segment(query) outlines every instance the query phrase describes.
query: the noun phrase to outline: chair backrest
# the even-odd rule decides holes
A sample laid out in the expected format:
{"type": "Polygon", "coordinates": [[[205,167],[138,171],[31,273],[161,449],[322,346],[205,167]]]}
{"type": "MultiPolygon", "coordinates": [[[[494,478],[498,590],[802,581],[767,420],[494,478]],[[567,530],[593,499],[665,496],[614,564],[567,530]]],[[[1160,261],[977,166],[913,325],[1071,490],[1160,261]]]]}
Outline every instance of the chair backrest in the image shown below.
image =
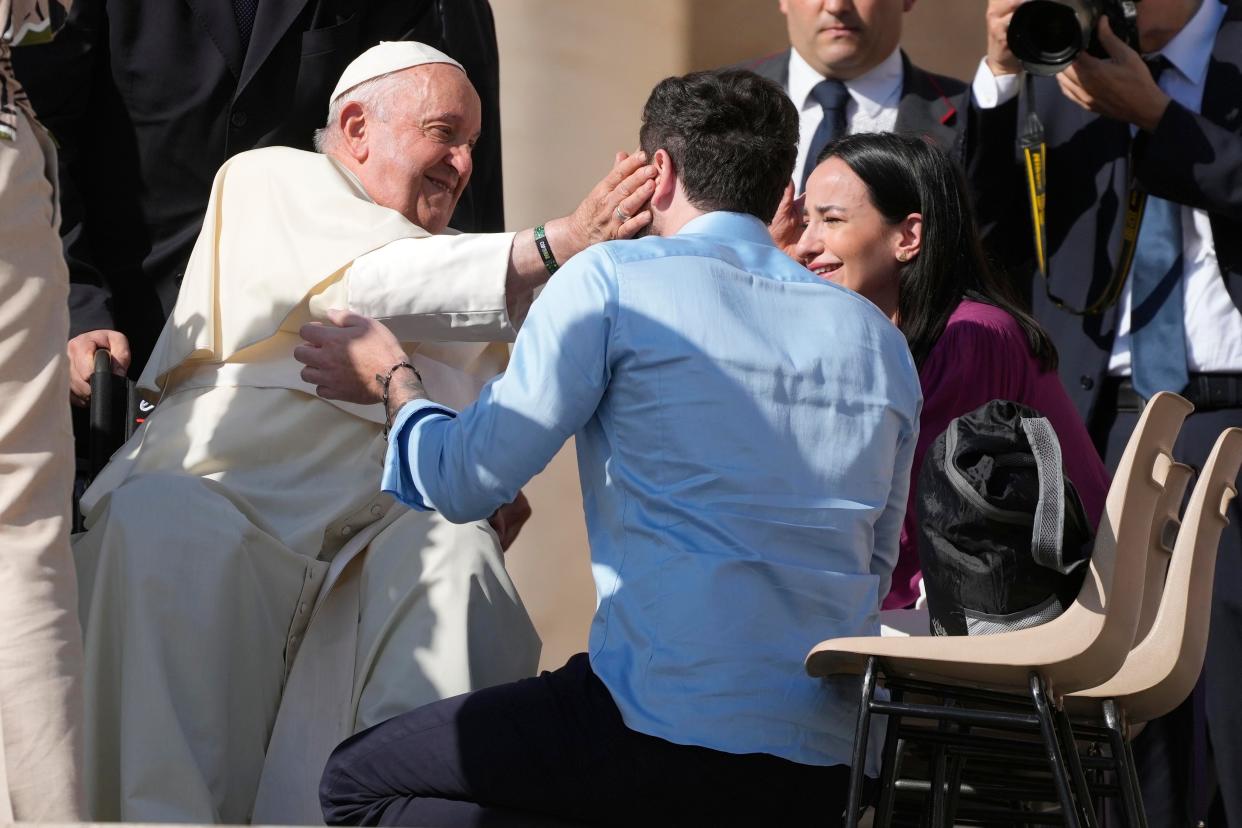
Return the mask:
{"type": "Polygon", "coordinates": [[[1203,663],[1209,629],[1216,556],[1223,528],[1228,525],[1227,508],[1237,493],[1235,483],[1242,460],[1242,428],[1228,428],[1219,436],[1191,494],[1166,577],[1162,597],[1150,632],[1136,647],[1114,683],[1131,721],[1147,721],[1171,711],[1187,697],[1197,681],[1203,663]]]}
{"type": "Polygon", "coordinates": [[[1122,456],[1107,496],[1105,510],[1099,525],[1088,572],[1076,601],[1054,624],[1076,630],[1085,647],[1049,673],[1050,681],[1057,675],[1068,684],[1087,688],[1107,681],[1121,667],[1132,646],[1142,604],[1143,584],[1147,569],[1147,548],[1154,516],[1170,470],[1174,466],[1172,450],[1182,424],[1194,406],[1176,394],[1161,392],[1149,400],[1140,417],[1122,456]]]}
{"type": "Polygon", "coordinates": [[[1142,602],[1134,639],[1136,645],[1144,639],[1150,631],[1160,604],[1167,572],[1174,545],[1180,526],[1179,518],[1188,483],[1195,473],[1191,467],[1182,463],[1173,463],[1166,474],[1165,487],[1159,499],[1149,535],[1146,574],[1144,578],[1142,602]]]}

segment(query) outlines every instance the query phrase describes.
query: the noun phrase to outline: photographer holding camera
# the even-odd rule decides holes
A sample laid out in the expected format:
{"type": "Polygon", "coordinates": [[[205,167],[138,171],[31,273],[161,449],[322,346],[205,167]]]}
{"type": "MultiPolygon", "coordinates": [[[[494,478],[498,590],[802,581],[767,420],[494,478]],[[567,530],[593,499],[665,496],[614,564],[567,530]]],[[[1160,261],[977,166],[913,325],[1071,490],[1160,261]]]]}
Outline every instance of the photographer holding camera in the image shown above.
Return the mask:
{"type": "MultiPolygon", "coordinates": [[[[1242,84],[1242,0],[988,0],[988,52],[973,83],[974,126],[980,131],[969,167],[988,248],[1013,277],[1029,287],[1034,314],[1060,349],[1062,378],[1110,468],[1114,468],[1146,399],[1162,389],[1180,393],[1196,404],[1177,445],[1180,460],[1200,466],[1221,429],[1242,423],[1242,84]],[[1029,193],[1043,191],[1042,210],[1033,208],[1029,193]],[[1123,232],[1128,222],[1139,230],[1136,238],[1123,232]]],[[[1242,826],[1242,707],[1235,702],[1242,679],[1242,516],[1235,501],[1219,552],[1206,665],[1199,689],[1180,709],[1148,727],[1134,743],[1151,825],[1188,825],[1206,816],[1213,777],[1220,787],[1207,824],[1242,826]]]]}

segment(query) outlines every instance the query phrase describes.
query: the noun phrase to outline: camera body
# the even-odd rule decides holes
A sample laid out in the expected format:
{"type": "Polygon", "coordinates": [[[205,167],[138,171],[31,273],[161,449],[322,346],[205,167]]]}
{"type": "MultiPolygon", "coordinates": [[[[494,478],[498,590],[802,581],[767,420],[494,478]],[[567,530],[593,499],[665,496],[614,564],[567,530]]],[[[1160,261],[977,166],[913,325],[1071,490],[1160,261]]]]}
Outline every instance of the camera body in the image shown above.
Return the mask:
{"type": "Polygon", "coordinates": [[[1107,16],[1113,32],[1132,47],[1138,49],[1137,0],[1027,0],[1014,11],[1007,32],[1009,47],[1028,72],[1038,75],[1055,75],[1068,67],[1083,49],[1098,57],[1108,57],[1098,40],[1097,29],[1100,18],[1107,16]]]}

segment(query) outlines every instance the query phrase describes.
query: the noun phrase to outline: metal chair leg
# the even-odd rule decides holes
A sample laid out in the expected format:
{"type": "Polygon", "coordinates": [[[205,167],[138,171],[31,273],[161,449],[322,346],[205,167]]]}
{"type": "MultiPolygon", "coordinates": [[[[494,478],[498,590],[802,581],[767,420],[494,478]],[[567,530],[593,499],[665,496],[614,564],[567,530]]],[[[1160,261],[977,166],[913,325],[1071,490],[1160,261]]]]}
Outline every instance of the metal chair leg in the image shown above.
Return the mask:
{"type": "Polygon", "coordinates": [[[1063,819],[1069,828],[1082,828],[1082,821],[1071,788],[1068,769],[1064,758],[1065,754],[1057,733],[1057,729],[1042,677],[1032,672],[1029,679],[1030,692],[1039,721],[1046,755],[1048,759],[1053,779],[1061,806],[1063,819]]]}
{"type": "MultiPolygon", "coordinates": [[[[944,824],[945,828],[953,828],[955,820],[959,798],[962,778],[966,757],[958,755],[951,755],[949,761],[946,780],[947,788],[945,799],[945,819],[944,824]]],[[[964,725],[960,728],[963,734],[968,734],[970,730],[970,725],[964,725]]]]}
{"type": "MultiPolygon", "coordinates": [[[[887,720],[887,728],[884,746],[878,796],[873,824],[873,828],[889,828],[893,817],[893,811],[896,792],[896,782],[900,775],[900,761],[902,753],[902,741],[899,737],[901,722],[901,716],[890,715],[887,720]]],[[[901,689],[892,690],[892,701],[899,703],[903,700],[904,693],[901,689]]]]}
{"type": "Polygon", "coordinates": [[[933,756],[930,786],[931,801],[930,824],[933,828],[943,828],[946,824],[946,814],[945,805],[946,801],[947,757],[947,749],[943,746],[936,746],[933,750],[933,756]]]}
{"type": "Polygon", "coordinates": [[[845,828],[857,828],[862,804],[863,782],[865,775],[871,709],[871,705],[874,695],[877,667],[877,660],[870,656],[862,682],[859,710],[853,752],[845,824],[845,828]]]}
{"type": "Polygon", "coordinates": [[[1098,828],[1099,822],[1094,808],[1091,790],[1087,783],[1077,745],[1070,720],[1063,708],[1053,706],[1052,710],[1055,721],[1060,729],[1060,736],[1068,762],[1075,798],[1077,799],[1084,824],[1090,828],[1098,828]]]}
{"type": "Polygon", "coordinates": [[[1104,722],[1109,735],[1110,747],[1115,767],[1127,824],[1131,828],[1146,828],[1146,821],[1136,775],[1132,762],[1132,755],[1125,732],[1123,714],[1117,702],[1113,699],[1106,699],[1102,705],[1104,722]]]}

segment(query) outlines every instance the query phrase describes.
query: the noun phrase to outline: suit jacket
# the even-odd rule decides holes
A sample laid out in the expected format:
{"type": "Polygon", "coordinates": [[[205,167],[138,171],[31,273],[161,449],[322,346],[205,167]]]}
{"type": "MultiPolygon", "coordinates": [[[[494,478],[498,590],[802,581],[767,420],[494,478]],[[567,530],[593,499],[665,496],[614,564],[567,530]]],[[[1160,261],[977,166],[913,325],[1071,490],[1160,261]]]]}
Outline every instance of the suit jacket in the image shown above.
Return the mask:
{"type": "MultiPolygon", "coordinates": [[[[902,89],[895,132],[928,136],[960,162],[965,158],[967,131],[967,104],[970,93],[968,85],[956,79],[932,73],[915,66],[903,52],[902,57],[903,68],[902,89]]],[[[786,50],[774,55],[745,64],[742,68],[747,68],[787,89],[790,53],[786,50]]]]}
{"type": "Polygon", "coordinates": [[[379,40],[413,38],[439,47],[462,62],[483,99],[484,133],[475,151],[475,173],[454,217],[455,227],[468,230],[502,230],[497,56],[491,11],[486,0],[269,0],[259,3],[248,48],[243,50],[231,0],[78,0],[62,36],[43,53],[21,61],[16,68],[40,114],[61,143],[65,249],[71,272],[71,335],[98,328],[116,328],[129,336],[134,354],[133,376],[138,375],[175,300],[181,276],[200,226],[215,171],[231,156],[251,148],[280,144],[310,150],[313,131],[324,125],[331,91],[346,63],[379,40]]]}
{"type": "MultiPolygon", "coordinates": [[[[1099,297],[1113,274],[1125,212],[1131,139],[1129,126],[1082,110],[1061,94],[1054,78],[1036,78],[1034,106],[1045,128],[1047,148],[1047,227],[1051,292],[1081,309],[1099,297]]],[[[1207,71],[1200,115],[1172,102],[1155,131],[1134,139],[1134,170],[1138,185],[1155,196],[1208,211],[1220,271],[1235,304],[1242,308],[1242,0],[1230,0],[1207,71]]],[[[981,129],[969,169],[981,225],[990,254],[1031,294],[1032,308],[1059,348],[1062,379],[1084,419],[1093,415],[1113,345],[1118,315],[1116,306],[1086,318],[1058,309],[1048,298],[1035,269],[1026,177],[1015,151],[1017,125],[1024,119],[1017,100],[1004,106],[971,114],[981,129]]]]}

